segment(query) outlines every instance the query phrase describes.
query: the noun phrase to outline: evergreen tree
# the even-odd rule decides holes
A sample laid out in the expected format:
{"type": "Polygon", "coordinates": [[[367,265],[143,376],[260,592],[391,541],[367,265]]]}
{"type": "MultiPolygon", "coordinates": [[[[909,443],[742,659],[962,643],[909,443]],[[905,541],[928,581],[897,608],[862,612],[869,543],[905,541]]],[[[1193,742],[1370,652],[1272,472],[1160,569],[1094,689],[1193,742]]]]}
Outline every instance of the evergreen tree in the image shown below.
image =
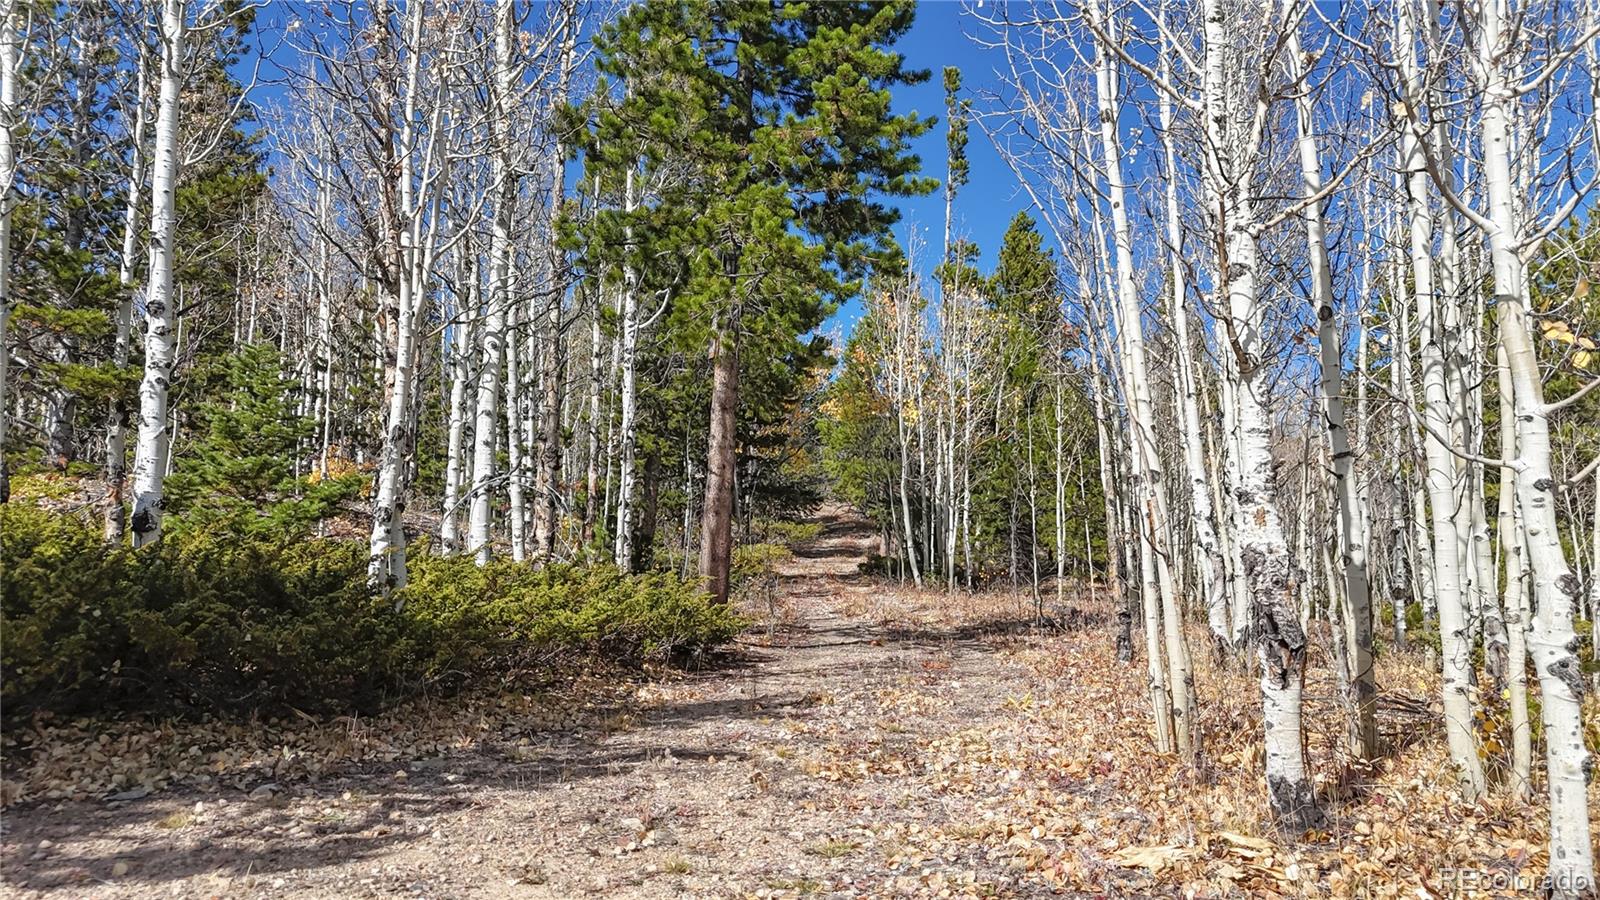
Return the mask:
{"type": "Polygon", "coordinates": [[[41,421],[24,436],[38,442],[44,464],[61,470],[78,457],[79,414],[103,405],[81,401],[115,392],[120,386],[112,373],[96,366],[95,356],[104,350],[111,333],[108,311],[116,306],[118,291],[115,265],[107,265],[120,215],[120,138],[115,133],[112,101],[119,53],[111,37],[114,17],[109,5],[94,4],[84,7],[41,8],[29,64],[21,74],[24,90],[39,97],[38,115],[29,123],[17,186],[20,202],[13,214],[12,283],[15,296],[13,352],[21,361],[18,376],[27,391],[41,398],[41,421]]]}
{"type": "Polygon", "coordinates": [[[673,229],[686,266],[671,324],[684,341],[709,350],[712,378],[700,568],[715,596],[725,601],[731,548],[742,349],[765,356],[769,340],[794,341],[821,323],[835,302],[853,292],[869,251],[880,244],[899,213],[875,200],[875,195],[911,195],[931,191],[933,183],[916,175],[920,164],[908,143],[932,124],[918,116],[891,112],[891,87],[923,81],[927,73],[907,70],[890,46],[909,29],[914,11],[911,3],[694,2],[651,0],[631,9],[597,37],[601,71],[628,82],[628,93],[603,125],[658,166],[668,159],[685,168],[673,205],[695,213],[673,229]]]}
{"type": "Polygon", "coordinates": [[[196,437],[190,446],[175,448],[175,470],[166,483],[168,510],[176,516],[174,527],[212,527],[219,523],[248,532],[289,537],[304,533],[308,526],[337,512],[340,503],[353,497],[365,481],[359,475],[319,481],[301,473],[310,471],[307,456],[318,422],[297,412],[303,393],[301,385],[286,375],[285,359],[271,344],[251,344],[236,353],[217,359],[196,380],[208,385],[211,398],[199,404],[194,416],[196,437]]]}

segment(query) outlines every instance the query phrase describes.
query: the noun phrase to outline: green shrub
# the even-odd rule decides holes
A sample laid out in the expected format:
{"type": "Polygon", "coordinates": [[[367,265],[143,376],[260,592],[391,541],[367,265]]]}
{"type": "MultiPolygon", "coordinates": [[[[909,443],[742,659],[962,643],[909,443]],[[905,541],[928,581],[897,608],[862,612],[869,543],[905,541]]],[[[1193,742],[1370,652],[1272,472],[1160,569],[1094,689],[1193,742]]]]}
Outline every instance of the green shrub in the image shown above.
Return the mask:
{"type": "Polygon", "coordinates": [[[768,543],[742,545],[735,548],[730,565],[730,581],[735,591],[743,584],[774,577],[777,564],[792,557],[792,551],[786,546],[768,543]]]}
{"type": "Polygon", "coordinates": [[[820,536],[823,526],[816,522],[794,522],[769,520],[757,523],[753,530],[763,543],[773,543],[780,544],[793,548],[815,540],[820,536]]]}
{"type": "Polygon", "coordinates": [[[626,575],[611,565],[554,564],[537,570],[509,561],[496,561],[478,568],[469,557],[419,558],[408,573],[408,585],[398,596],[409,616],[451,639],[438,641],[426,668],[435,675],[455,670],[468,670],[485,658],[572,649],[629,662],[680,657],[726,641],[740,631],[742,623],[728,611],[713,604],[697,584],[666,573],[626,575]]]}
{"type": "Polygon", "coordinates": [[[11,489],[10,502],[35,502],[41,500],[62,500],[70,498],[76,494],[81,486],[81,481],[50,471],[28,471],[13,473],[10,484],[11,489]]]}
{"type": "Polygon", "coordinates": [[[70,695],[101,690],[103,681],[117,674],[128,639],[126,599],[137,592],[130,551],[105,545],[93,532],[68,517],[52,515],[22,503],[0,505],[0,618],[4,633],[3,647],[5,700],[14,711],[16,698],[46,695],[70,695]]]}
{"type": "Polygon", "coordinates": [[[479,569],[468,559],[413,558],[412,582],[392,600],[378,600],[366,590],[366,548],[357,541],[268,539],[255,535],[177,528],[152,547],[137,550],[105,544],[90,525],[23,504],[0,505],[0,666],[7,711],[141,709],[173,712],[254,709],[369,710],[428,687],[449,690],[488,670],[575,654],[603,654],[624,663],[679,657],[727,640],[742,626],[730,612],[711,603],[697,585],[664,575],[626,576],[609,567],[551,566],[539,571],[506,561],[479,569]]]}
{"type": "Polygon", "coordinates": [[[1424,608],[1420,602],[1411,602],[1404,605],[1405,612],[1406,626],[1408,633],[1423,630],[1427,623],[1424,608]]]}
{"type": "Polygon", "coordinates": [[[311,540],[281,544],[190,529],[141,550],[103,544],[95,528],[21,504],[0,507],[0,617],[7,636],[3,650],[5,700],[12,709],[35,707],[69,710],[94,707],[198,709],[276,706],[328,707],[368,705],[398,686],[393,661],[383,658],[408,623],[391,616],[365,592],[365,553],[357,543],[311,540]]]}

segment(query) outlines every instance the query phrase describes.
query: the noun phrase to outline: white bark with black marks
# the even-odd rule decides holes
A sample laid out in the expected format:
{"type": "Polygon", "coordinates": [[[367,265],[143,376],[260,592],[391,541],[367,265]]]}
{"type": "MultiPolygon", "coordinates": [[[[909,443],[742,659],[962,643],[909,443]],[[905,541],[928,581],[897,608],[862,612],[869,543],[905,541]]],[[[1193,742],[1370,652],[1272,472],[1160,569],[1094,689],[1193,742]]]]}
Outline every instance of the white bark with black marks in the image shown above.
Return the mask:
{"type": "Polygon", "coordinates": [[[164,0],[162,7],[159,107],[152,164],[152,202],[146,306],[145,367],[139,391],[139,418],[134,470],[134,505],[131,523],[134,547],[152,543],[160,538],[168,448],[168,399],[177,344],[177,312],[174,291],[175,246],[177,227],[175,204],[180,165],[180,95],[186,67],[187,0],[164,0]]]}

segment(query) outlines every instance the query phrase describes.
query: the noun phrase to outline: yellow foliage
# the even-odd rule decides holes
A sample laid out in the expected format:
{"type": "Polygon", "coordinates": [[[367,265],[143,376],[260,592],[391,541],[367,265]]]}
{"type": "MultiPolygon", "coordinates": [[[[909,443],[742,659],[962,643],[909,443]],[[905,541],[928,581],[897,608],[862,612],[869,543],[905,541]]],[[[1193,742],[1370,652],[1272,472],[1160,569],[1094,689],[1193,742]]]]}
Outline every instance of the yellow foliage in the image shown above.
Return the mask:
{"type": "MultiPolygon", "coordinates": [[[[336,479],[358,472],[369,471],[373,468],[371,464],[359,463],[343,454],[341,448],[335,446],[329,448],[326,479],[336,479]]],[[[319,483],[325,478],[319,467],[311,472],[308,480],[313,484],[319,483]]]]}
{"type": "MultiPolygon", "coordinates": [[[[1594,361],[1597,345],[1594,339],[1574,332],[1570,323],[1562,318],[1544,318],[1539,324],[1545,340],[1570,345],[1575,348],[1571,358],[1574,365],[1580,368],[1586,368],[1594,361]]],[[[1583,281],[1579,284],[1583,292],[1587,293],[1587,281],[1583,281]]]]}

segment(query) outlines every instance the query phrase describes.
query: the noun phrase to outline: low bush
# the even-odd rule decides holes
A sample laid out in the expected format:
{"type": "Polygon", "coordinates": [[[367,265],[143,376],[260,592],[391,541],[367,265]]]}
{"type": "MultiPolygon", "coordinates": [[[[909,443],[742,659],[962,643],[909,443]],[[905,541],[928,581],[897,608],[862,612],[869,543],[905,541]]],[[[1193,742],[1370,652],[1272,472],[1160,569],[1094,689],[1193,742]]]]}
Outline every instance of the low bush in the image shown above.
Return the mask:
{"type": "Polygon", "coordinates": [[[679,657],[730,639],[742,625],[730,612],[710,602],[697,585],[665,575],[626,576],[609,567],[550,566],[538,571],[505,561],[479,569],[468,560],[414,557],[410,585],[388,601],[372,597],[366,587],[366,549],[361,543],[335,540],[271,540],[258,536],[176,528],[154,546],[138,550],[104,544],[95,527],[24,504],[0,505],[0,667],[6,712],[125,709],[182,713],[293,708],[317,711],[367,711],[428,688],[449,690],[493,671],[597,653],[624,664],[679,657]]]}
{"type": "Polygon", "coordinates": [[[759,538],[760,542],[780,544],[793,548],[814,541],[821,535],[823,528],[822,524],[817,522],[799,522],[776,520],[758,521],[752,529],[753,535],[759,538]]]}
{"type": "Polygon", "coordinates": [[[772,543],[743,544],[734,548],[730,566],[730,579],[735,590],[742,584],[775,577],[777,564],[793,557],[793,551],[787,546],[772,543]]]}
{"type": "Polygon", "coordinates": [[[479,567],[468,557],[428,557],[417,560],[399,597],[407,617],[438,633],[452,635],[457,640],[437,643],[428,668],[436,676],[455,670],[469,670],[484,657],[572,651],[630,662],[677,659],[731,639],[743,625],[732,613],[712,602],[695,581],[684,581],[669,573],[625,574],[611,565],[555,564],[538,569],[506,560],[479,567]]]}

